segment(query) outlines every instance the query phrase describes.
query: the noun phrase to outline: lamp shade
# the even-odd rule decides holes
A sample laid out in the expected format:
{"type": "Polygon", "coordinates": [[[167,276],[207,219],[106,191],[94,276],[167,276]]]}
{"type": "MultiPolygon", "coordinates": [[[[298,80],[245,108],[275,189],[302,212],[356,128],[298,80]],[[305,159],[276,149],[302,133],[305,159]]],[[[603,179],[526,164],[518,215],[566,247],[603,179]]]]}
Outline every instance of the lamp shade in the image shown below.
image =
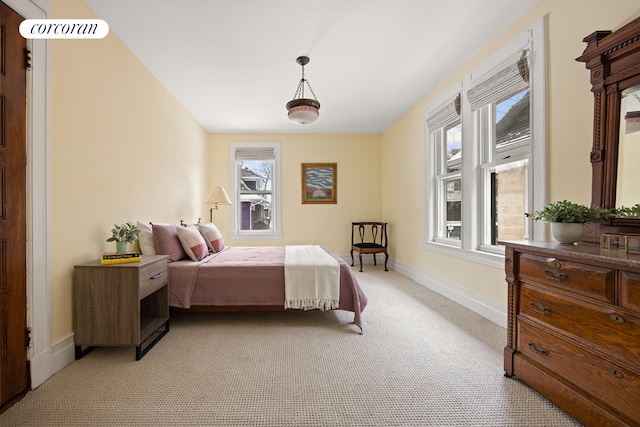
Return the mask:
{"type": "Polygon", "coordinates": [[[288,116],[291,121],[301,124],[306,124],[314,122],[319,116],[320,103],[318,101],[306,98],[299,98],[288,102],[286,106],[288,112],[288,116]]]}
{"type": "Polygon", "coordinates": [[[211,191],[205,202],[206,204],[215,205],[231,205],[232,203],[226,192],[223,187],[217,186],[211,191]]]}

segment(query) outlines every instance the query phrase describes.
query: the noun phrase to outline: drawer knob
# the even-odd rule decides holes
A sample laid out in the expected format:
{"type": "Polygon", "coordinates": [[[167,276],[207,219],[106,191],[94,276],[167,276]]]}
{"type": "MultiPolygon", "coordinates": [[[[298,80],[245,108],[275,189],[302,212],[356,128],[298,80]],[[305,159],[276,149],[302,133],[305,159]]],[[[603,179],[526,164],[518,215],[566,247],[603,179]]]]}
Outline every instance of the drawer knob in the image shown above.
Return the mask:
{"type": "Polygon", "coordinates": [[[625,321],[623,317],[614,313],[610,315],[610,319],[618,323],[624,323],[625,321]]]}
{"type": "Polygon", "coordinates": [[[162,277],[164,274],[164,272],[160,272],[155,275],[150,277],[150,280],[152,280],[162,277]]]}
{"type": "Polygon", "coordinates": [[[623,378],[623,374],[619,371],[615,369],[611,368],[610,367],[607,371],[612,375],[618,378],[623,378]]]}
{"type": "Polygon", "coordinates": [[[543,304],[535,302],[530,302],[530,306],[533,311],[538,313],[544,315],[551,311],[551,310],[543,305],[543,304]]]}
{"type": "Polygon", "coordinates": [[[547,350],[540,345],[536,343],[529,342],[528,345],[530,349],[531,350],[542,356],[548,356],[549,354],[548,350],[547,350]]]}
{"type": "Polygon", "coordinates": [[[545,270],[545,274],[547,278],[549,278],[553,280],[560,281],[567,279],[567,275],[558,271],[554,270],[545,270]]]}

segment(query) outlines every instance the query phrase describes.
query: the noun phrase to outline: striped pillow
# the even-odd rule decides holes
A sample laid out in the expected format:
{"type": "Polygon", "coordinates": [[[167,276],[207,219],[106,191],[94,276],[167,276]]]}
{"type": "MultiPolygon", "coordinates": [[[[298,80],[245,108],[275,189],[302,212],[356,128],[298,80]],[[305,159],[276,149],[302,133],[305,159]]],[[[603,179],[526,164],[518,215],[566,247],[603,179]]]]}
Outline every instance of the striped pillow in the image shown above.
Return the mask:
{"type": "Polygon", "coordinates": [[[199,223],[198,226],[199,230],[207,244],[210,250],[214,252],[220,252],[225,246],[223,238],[219,230],[214,224],[210,223],[199,223]]]}
{"type": "Polygon", "coordinates": [[[194,261],[199,261],[206,257],[209,253],[208,247],[203,237],[195,225],[186,225],[182,226],[177,226],[176,229],[178,237],[188,257],[194,261]]]}

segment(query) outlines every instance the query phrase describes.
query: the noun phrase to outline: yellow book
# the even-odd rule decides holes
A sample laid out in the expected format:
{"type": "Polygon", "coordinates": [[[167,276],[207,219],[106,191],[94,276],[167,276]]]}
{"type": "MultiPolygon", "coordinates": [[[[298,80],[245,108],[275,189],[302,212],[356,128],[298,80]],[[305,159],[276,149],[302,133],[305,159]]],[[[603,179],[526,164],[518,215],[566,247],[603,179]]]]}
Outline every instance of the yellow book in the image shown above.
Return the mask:
{"type": "Polygon", "coordinates": [[[139,262],[142,260],[142,259],[141,255],[137,257],[119,258],[109,259],[101,259],[100,262],[102,265],[117,264],[139,262]]]}

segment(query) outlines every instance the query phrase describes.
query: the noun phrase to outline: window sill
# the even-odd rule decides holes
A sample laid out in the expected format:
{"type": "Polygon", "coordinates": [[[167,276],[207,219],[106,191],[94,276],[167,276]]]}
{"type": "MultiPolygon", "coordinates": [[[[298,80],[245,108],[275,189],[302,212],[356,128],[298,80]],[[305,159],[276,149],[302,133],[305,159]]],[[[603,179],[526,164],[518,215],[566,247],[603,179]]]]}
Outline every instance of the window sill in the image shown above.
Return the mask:
{"type": "Polygon", "coordinates": [[[504,269],[504,254],[493,253],[476,250],[470,250],[445,244],[425,241],[424,244],[424,250],[458,258],[488,266],[501,269],[504,269]]]}
{"type": "Polygon", "coordinates": [[[248,232],[246,233],[231,233],[229,237],[232,240],[282,240],[282,233],[254,233],[248,232]]]}

